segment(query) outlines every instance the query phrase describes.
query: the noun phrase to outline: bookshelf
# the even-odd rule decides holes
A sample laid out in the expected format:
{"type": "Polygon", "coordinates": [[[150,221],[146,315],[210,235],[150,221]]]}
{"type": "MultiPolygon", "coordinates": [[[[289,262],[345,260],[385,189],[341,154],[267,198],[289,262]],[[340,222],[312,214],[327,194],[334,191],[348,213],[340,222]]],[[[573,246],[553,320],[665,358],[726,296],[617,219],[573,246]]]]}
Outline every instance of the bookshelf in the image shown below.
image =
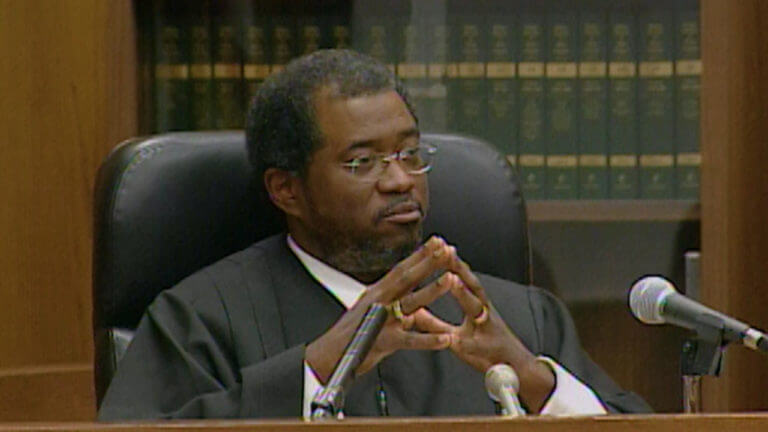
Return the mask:
{"type": "MultiPolygon", "coordinates": [[[[0,43],[12,61],[0,62],[6,120],[7,142],[18,144],[3,147],[5,167],[0,173],[7,203],[0,215],[5,228],[2,245],[3,294],[10,311],[0,321],[7,330],[0,341],[3,360],[0,364],[0,394],[4,394],[2,420],[92,419],[93,408],[89,368],[92,352],[89,330],[90,298],[90,192],[97,167],[110,148],[121,140],[147,132],[147,107],[146,71],[138,44],[142,23],[137,11],[139,0],[63,0],[53,7],[46,1],[9,2],[0,19],[0,43]],[[50,388],[67,388],[67,397],[51,392],[50,388]],[[62,173],[69,175],[41,176],[41,172],[62,173]],[[61,406],[65,398],[76,406],[61,406]],[[29,100],[54,102],[29,104],[29,100]]],[[[765,271],[768,260],[768,181],[765,168],[768,164],[768,62],[768,34],[762,30],[768,4],[761,0],[700,0],[701,28],[701,204],[661,202],[607,201],[598,211],[570,201],[531,202],[533,229],[544,224],[551,235],[559,223],[606,231],[628,223],[652,233],[654,225],[669,228],[677,223],[700,234],[702,254],[702,296],[704,303],[767,329],[765,271]],[[615,222],[623,216],[640,214],[650,206],[653,222],[633,220],[615,222]],[[574,220],[588,213],[588,220],[574,220]]],[[[675,400],[658,383],[678,388],[671,379],[677,366],[676,335],[661,328],[639,327],[616,302],[607,307],[595,302],[572,305],[573,312],[584,317],[579,324],[585,345],[599,348],[593,356],[627,386],[674,409],[675,400]],[[663,356],[653,350],[665,346],[663,356]]],[[[705,408],[710,411],[766,410],[768,401],[764,388],[768,375],[764,358],[733,346],[719,381],[705,381],[705,408]]],[[[637,238],[629,247],[649,250],[658,238],[637,238]]],[[[578,249],[568,252],[573,256],[586,254],[578,249]]],[[[675,249],[668,237],[666,251],[675,249]]]]}

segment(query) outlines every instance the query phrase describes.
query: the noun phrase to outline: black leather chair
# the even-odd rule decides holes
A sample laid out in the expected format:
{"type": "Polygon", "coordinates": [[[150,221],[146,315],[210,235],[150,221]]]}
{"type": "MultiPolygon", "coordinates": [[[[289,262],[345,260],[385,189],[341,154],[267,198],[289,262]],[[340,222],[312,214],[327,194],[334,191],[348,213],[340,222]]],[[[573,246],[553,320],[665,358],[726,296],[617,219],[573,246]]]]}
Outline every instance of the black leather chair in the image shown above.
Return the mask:
{"type": "MultiPolygon", "coordinates": [[[[95,387],[99,403],[145,309],[158,293],[200,268],[282,229],[281,217],[271,204],[259,197],[247,159],[242,131],[174,133],[130,140],[121,144],[109,156],[100,169],[96,186],[93,270],[93,286],[95,357],[95,387]]],[[[434,168],[429,175],[431,208],[425,224],[425,235],[437,232],[457,247],[461,255],[475,270],[524,283],[529,283],[530,254],[524,202],[516,179],[506,162],[488,145],[473,139],[446,135],[426,135],[425,139],[439,146],[434,168]]]]}

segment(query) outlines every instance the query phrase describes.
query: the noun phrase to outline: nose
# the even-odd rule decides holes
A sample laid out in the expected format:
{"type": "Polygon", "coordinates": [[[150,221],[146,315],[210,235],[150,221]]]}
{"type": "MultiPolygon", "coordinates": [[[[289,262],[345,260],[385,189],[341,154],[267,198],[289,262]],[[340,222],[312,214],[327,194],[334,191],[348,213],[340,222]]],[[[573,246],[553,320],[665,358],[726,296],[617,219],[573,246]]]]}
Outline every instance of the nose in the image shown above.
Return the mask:
{"type": "Polygon", "coordinates": [[[381,193],[401,193],[409,191],[415,186],[415,176],[408,173],[398,161],[393,161],[387,164],[376,185],[381,193]]]}

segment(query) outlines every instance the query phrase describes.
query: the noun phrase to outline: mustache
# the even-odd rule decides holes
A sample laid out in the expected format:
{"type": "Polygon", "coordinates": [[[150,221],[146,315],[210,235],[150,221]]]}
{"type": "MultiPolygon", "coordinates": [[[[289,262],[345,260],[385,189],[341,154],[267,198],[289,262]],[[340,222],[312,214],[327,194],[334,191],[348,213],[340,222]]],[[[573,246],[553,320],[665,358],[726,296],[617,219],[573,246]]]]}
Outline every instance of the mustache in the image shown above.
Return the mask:
{"type": "Polygon", "coordinates": [[[397,212],[399,206],[405,205],[410,206],[414,206],[419,212],[424,217],[424,211],[421,204],[410,196],[402,196],[392,200],[384,207],[377,212],[375,220],[378,222],[391,215],[397,212]]]}

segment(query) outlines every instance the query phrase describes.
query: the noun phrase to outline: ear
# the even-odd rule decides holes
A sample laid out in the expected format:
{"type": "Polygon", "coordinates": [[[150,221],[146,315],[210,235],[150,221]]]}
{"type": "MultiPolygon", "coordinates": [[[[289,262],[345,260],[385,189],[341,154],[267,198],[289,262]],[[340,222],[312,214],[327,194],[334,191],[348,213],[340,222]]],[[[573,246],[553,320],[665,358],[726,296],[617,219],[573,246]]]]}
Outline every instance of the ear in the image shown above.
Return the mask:
{"type": "Polygon", "coordinates": [[[302,212],[303,192],[300,179],[294,173],[276,168],[268,168],[264,174],[264,184],[269,197],[272,202],[287,215],[298,217],[302,212]]]}

